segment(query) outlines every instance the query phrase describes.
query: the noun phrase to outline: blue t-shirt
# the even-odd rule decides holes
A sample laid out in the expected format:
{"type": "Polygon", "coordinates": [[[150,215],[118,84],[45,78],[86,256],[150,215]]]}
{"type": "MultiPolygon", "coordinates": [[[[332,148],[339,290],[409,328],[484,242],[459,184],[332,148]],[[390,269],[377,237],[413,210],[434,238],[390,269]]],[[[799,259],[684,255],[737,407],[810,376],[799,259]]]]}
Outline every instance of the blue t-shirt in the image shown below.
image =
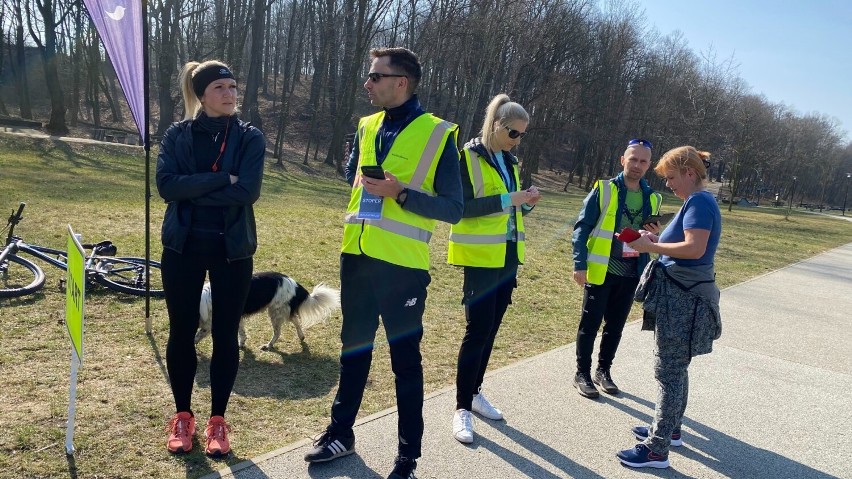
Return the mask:
{"type": "Polygon", "coordinates": [[[713,264],[721,233],[721,213],[717,203],[712,194],[706,191],[702,191],[693,194],[687,198],[680,210],[661,234],[659,238],[659,243],[676,243],[684,241],[685,237],[684,231],[688,229],[700,229],[710,231],[706,251],[700,259],[684,259],[674,258],[664,255],[660,255],[660,262],[667,266],[673,263],[682,266],[689,266],[713,264]]]}

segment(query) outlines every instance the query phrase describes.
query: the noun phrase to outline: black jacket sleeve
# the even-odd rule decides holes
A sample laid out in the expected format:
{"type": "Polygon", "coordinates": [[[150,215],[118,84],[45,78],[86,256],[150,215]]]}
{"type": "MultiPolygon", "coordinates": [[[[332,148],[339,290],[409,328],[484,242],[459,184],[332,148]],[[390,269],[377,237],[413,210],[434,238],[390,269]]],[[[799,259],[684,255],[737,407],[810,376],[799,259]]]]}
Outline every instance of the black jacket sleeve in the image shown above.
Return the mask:
{"type": "Polygon", "coordinates": [[[187,166],[189,161],[187,157],[189,153],[188,148],[183,148],[179,143],[187,141],[183,136],[188,129],[181,123],[175,123],[167,131],[162,140],[158,156],[155,177],[158,193],[167,202],[193,199],[221,188],[230,183],[228,172],[212,172],[196,173],[187,166]]]}
{"type": "Polygon", "coordinates": [[[192,204],[207,206],[233,206],[250,205],[256,202],[260,195],[263,174],[265,151],[265,140],[263,134],[255,128],[248,128],[244,135],[239,153],[240,157],[238,171],[229,173],[238,176],[238,182],[231,184],[230,182],[224,187],[192,199],[192,204]]]}
{"type": "Polygon", "coordinates": [[[413,190],[409,190],[407,199],[403,205],[404,209],[425,217],[453,224],[458,223],[462,217],[463,205],[459,171],[459,157],[454,134],[450,134],[436,168],[434,185],[437,196],[432,196],[413,190]]]}

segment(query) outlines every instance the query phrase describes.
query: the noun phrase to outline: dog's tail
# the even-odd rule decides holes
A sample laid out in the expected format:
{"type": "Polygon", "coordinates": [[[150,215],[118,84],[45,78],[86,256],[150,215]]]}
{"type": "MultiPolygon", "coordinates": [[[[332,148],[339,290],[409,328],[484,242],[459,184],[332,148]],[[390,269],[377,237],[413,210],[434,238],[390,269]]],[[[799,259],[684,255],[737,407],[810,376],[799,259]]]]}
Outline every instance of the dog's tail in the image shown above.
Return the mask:
{"type": "Polygon", "coordinates": [[[205,282],[201,294],[199,308],[200,319],[202,323],[206,322],[209,326],[212,316],[212,300],[210,282],[205,282]]]}
{"type": "Polygon", "coordinates": [[[323,283],[318,283],[313,290],[299,306],[297,312],[303,329],[307,329],[316,324],[323,321],[329,317],[333,311],[340,307],[340,294],[339,290],[327,286],[323,283]]]}

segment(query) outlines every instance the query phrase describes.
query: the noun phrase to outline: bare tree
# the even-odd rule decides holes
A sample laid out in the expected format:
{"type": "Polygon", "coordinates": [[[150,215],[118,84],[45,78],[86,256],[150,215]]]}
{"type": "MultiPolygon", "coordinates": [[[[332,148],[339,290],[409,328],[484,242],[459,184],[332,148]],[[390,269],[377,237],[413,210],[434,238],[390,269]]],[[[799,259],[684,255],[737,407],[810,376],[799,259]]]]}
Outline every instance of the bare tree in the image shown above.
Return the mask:
{"type": "Polygon", "coordinates": [[[160,116],[156,130],[156,135],[162,135],[175,119],[176,100],[172,94],[176,78],[178,64],[177,57],[177,40],[180,5],[180,0],[154,0],[152,11],[152,18],[157,20],[152,31],[154,32],[156,56],[152,55],[156,60],[156,80],[158,104],[160,116]]]}
{"type": "Polygon", "coordinates": [[[15,60],[12,64],[16,79],[16,93],[19,100],[19,109],[21,117],[27,119],[33,118],[30,100],[28,74],[27,75],[25,33],[24,30],[23,0],[8,0],[12,7],[13,15],[13,20],[10,24],[14,26],[15,32],[15,60]]]}
{"type": "Polygon", "coordinates": [[[262,129],[262,121],[258,105],[258,92],[261,82],[261,77],[266,73],[263,69],[264,37],[265,23],[267,16],[268,5],[265,0],[254,0],[254,12],[250,28],[252,32],[251,37],[248,74],[245,83],[243,101],[243,117],[249,120],[258,128],[262,129]]]}

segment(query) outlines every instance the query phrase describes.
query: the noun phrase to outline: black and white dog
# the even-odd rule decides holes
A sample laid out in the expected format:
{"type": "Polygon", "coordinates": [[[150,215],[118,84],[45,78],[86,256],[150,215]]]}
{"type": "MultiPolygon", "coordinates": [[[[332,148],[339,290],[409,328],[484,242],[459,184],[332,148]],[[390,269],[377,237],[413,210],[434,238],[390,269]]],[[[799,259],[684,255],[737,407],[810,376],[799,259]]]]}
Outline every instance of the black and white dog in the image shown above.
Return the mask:
{"type": "MultiPolygon", "coordinates": [[[[327,286],[322,283],[316,285],[312,293],[287,275],[275,272],[263,272],[253,274],[250,289],[239,327],[239,347],[245,346],[246,335],[243,324],[247,316],[267,310],[273,329],[272,339],[261,349],[271,349],[279,337],[282,325],[287,321],[293,322],[300,341],[304,341],[304,330],[328,318],[334,310],[340,307],[340,291],[327,286]]],[[[212,302],[210,282],[206,282],[202,291],[199,309],[200,317],[199,328],[195,337],[196,344],[211,332],[212,302]]]]}

